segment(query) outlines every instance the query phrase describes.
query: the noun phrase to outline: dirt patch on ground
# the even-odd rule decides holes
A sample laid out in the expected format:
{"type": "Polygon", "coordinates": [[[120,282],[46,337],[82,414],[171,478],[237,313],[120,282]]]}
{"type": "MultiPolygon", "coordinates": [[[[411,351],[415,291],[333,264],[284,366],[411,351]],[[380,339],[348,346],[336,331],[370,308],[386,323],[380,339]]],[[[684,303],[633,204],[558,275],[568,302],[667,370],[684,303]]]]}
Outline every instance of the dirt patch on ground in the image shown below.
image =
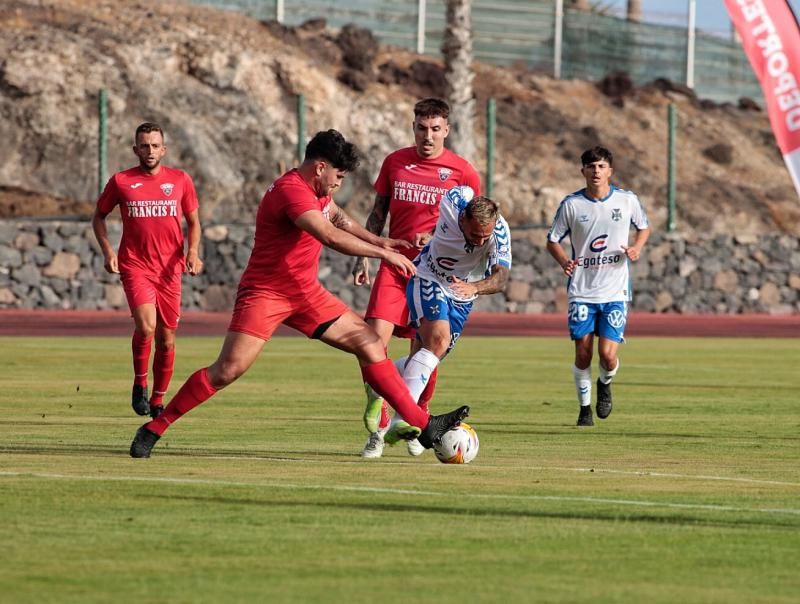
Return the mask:
{"type": "Polygon", "coordinates": [[[0,186],[0,218],[56,218],[60,219],[71,216],[86,218],[94,212],[94,202],[60,198],[44,194],[31,192],[17,187],[0,186]]]}

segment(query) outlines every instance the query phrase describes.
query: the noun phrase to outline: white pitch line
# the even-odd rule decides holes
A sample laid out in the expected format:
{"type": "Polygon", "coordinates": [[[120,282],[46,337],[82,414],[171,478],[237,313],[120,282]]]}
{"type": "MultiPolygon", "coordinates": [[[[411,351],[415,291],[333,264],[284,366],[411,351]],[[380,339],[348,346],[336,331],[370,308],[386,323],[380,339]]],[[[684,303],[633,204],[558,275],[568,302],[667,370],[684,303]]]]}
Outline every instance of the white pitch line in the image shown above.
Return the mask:
{"type": "MultiPolygon", "coordinates": [[[[691,475],[642,470],[635,471],[593,468],[547,466],[524,466],[519,469],[538,471],[552,471],[590,473],[602,473],[661,478],[668,478],[690,480],[704,480],[795,487],[800,487],[800,482],[792,482],[740,477],[731,477],[708,475],[691,475]]],[[[266,456],[211,455],[205,457],[210,459],[231,460],[263,460],[302,463],[329,463],[329,460],[316,460],[266,456]]],[[[473,469],[489,470],[508,469],[501,466],[487,465],[482,463],[469,466],[473,469]]],[[[415,462],[383,459],[380,464],[408,465],[415,462]]],[[[364,461],[360,459],[351,461],[337,461],[337,463],[364,465],[364,461]]]]}
{"type": "MultiPolygon", "coordinates": [[[[407,489],[338,485],[307,485],[280,483],[271,483],[166,477],[70,475],[64,474],[5,471],[0,471],[0,477],[27,477],[56,480],[74,480],[128,482],[153,482],[175,484],[221,486],[257,487],[288,490],[308,490],[375,493],[395,495],[404,495],[450,497],[453,493],[407,489]]],[[[596,504],[610,504],[619,506],[684,509],[710,511],[800,515],[800,509],[786,508],[745,508],[733,506],[709,504],[697,504],[583,497],[531,495],[487,494],[475,494],[465,493],[458,496],[478,499],[537,501],[563,501],[596,504]]]]}
{"type": "Polygon", "coordinates": [[[631,471],[596,468],[583,468],[549,467],[540,466],[536,467],[529,467],[526,469],[541,470],[570,471],[586,473],[603,473],[663,478],[672,478],[692,480],[702,480],[721,481],[738,482],[754,484],[765,484],[783,486],[800,487],[800,483],[738,477],[729,477],[709,475],[687,475],[683,474],[658,472],[642,470],[638,471],[631,471]]]}

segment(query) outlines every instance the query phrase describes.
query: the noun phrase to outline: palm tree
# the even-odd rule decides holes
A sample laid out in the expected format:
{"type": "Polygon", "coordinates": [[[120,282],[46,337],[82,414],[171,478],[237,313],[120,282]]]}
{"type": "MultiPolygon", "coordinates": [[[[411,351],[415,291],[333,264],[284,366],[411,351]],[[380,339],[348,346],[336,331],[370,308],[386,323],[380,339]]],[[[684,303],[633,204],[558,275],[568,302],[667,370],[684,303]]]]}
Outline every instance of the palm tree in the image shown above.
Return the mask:
{"type": "Polygon", "coordinates": [[[447,99],[451,107],[449,145],[452,150],[470,161],[474,160],[475,150],[474,132],[475,102],[473,97],[472,46],[471,0],[447,0],[446,9],[446,27],[442,47],[442,51],[445,63],[445,75],[447,99]]]}

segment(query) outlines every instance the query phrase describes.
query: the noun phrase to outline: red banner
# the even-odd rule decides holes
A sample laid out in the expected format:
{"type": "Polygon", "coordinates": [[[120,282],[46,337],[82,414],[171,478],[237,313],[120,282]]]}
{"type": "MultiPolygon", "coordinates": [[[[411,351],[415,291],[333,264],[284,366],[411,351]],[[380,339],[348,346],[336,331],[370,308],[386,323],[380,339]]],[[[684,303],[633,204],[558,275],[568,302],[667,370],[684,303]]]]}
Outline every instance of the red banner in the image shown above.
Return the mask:
{"type": "Polygon", "coordinates": [[[790,171],[796,190],[800,196],[800,28],[787,0],[725,0],[726,7],[741,39],[744,50],[760,82],[767,105],[770,122],[780,150],[790,171]]]}

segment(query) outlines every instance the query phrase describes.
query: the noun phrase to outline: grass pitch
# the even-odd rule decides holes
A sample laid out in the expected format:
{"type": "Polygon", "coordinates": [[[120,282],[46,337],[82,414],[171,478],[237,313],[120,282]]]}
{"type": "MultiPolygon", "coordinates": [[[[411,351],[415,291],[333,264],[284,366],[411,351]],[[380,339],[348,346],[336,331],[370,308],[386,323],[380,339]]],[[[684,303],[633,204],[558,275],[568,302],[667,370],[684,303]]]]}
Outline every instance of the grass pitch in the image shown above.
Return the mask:
{"type": "MultiPolygon", "coordinates": [[[[387,449],[381,460],[362,460],[358,455],[367,437],[361,422],[363,395],[354,358],[300,337],[271,341],[249,374],[171,427],[149,460],[131,460],[126,452],[140,420],[130,409],[129,341],[121,338],[0,338],[0,427],[0,541],[3,545],[0,584],[2,602],[432,602],[790,603],[800,598],[797,554],[800,550],[800,417],[797,410],[799,345],[793,340],[695,339],[635,339],[622,347],[612,415],[592,428],[576,428],[577,407],[571,375],[572,345],[566,338],[464,338],[442,367],[433,411],[441,412],[467,401],[482,444],[478,458],[469,466],[444,466],[429,453],[412,459],[401,445],[387,449]]],[[[192,371],[216,358],[221,338],[180,338],[172,394],[192,371]]]]}

